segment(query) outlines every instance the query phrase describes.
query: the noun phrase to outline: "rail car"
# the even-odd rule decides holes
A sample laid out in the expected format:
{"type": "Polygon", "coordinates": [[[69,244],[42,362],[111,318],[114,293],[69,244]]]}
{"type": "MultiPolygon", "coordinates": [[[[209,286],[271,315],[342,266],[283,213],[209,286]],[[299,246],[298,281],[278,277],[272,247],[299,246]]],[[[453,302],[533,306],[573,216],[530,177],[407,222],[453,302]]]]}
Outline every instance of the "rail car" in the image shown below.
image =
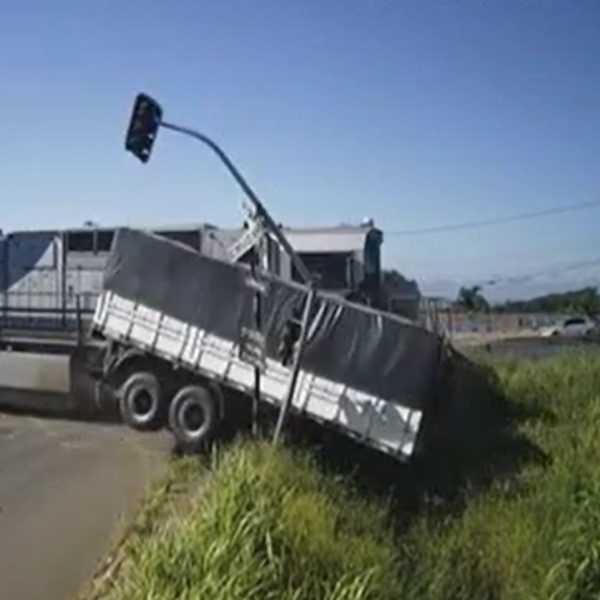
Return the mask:
{"type": "MultiPolygon", "coordinates": [[[[74,330],[82,320],[90,320],[102,288],[103,274],[116,228],[84,227],[61,230],[43,230],[21,231],[0,235],[0,327],[4,329],[51,330],[74,330]]],[[[361,226],[285,230],[286,234],[308,267],[318,279],[320,287],[347,296],[358,293],[376,295],[381,277],[380,264],[381,231],[370,224],[361,226]]],[[[185,245],[205,255],[219,259],[239,260],[231,254],[244,235],[244,229],[222,229],[206,224],[166,228],[154,228],[152,232],[185,245]]],[[[279,253],[278,248],[274,245],[268,250],[269,270],[286,279],[296,280],[296,274],[286,256],[279,253]]]]}

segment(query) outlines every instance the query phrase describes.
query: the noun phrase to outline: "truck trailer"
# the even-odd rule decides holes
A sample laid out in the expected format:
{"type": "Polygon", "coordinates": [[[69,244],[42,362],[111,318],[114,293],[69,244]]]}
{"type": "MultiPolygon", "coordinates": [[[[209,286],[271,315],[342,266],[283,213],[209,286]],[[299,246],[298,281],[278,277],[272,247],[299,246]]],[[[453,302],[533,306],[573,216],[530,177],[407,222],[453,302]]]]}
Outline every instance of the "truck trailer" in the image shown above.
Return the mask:
{"type": "Polygon", "coordinates": [[[441,386],[444,340],[408,320],[266,272],[253,270],[248,264],[226,262],[198,253],[182,244],[142,231],[119,229],[116,234],[106,267],[103,288],[93,316],[92,333],[103,345],[102,378],[113,389],[124,421],[136,429],[153,430],[167,425],[181,447],[194,452],[218,435],[222,423],[232,417],[240,397],[250,404],[256,392],[256,375],[260,373],[260,401],[281,409],[291,389],[290,410],[401,460],[408,460],[418,446],[424,416],[436,401],[441,386]],[[300,342],[304,348],[295,374],[294,361],[300,342]],[[256,294],[261,296],[259,321],[255,320],[256,294]],[[305,315],[305,337],[300,335],[305,315]]]}
{"type": "Polygon", "coordinates": [[[241,405],[233,399],[252,406],[252,422],[256,426],[259,405],[267,403],[280,410],[273,439],[279,438],[288,413],[292,411],[402,460],[408,460],[421,443],[424,417],[435,402],[442,386],[445,345],[441,338],[408,320],[377,309],[377,291],[380,281],[379,254],[369,253],[360,298],[343,298],[318,288],[319,283],[233,162],[213,140],[199,131],[164,121],[162,106],[146,93],[136,96],[124,147],[143,163],[147,163],[160,128],[190,137],[212,150],[249,200],[249,227],[234,255],[224,260],[202,254],[178,242],[141,231],[120,228],[115,235],[105,271],[104,282],[92,322],[92,335],[101,340],[101,377],[114,391],[123,420],[136,429],[149,430],[168,426],[182,449],[196,451],[218,436],[221,424],[233,418],[241,405]],[[295,277],[283,279],[271,253],[285,253],[295,277]]]}

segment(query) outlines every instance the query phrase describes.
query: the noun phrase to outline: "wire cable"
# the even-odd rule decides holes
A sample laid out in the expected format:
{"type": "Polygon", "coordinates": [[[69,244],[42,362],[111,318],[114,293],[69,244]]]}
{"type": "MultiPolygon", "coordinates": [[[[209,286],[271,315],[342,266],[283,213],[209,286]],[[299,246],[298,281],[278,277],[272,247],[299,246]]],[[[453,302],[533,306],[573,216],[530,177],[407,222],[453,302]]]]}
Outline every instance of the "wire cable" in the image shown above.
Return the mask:
{"type": "Polygon", "coordinates": [[[516,214],[510,216],[449,224],[416,229],[384,231],[386,236],[405,236],[429,234],[493,226],[534,219],[559,214],[591,208],[600,207],[600,200],[597,200],[554,207],[536,211],[516,214]]]}
{"type": "Polygon", "coordinates": [[[511,276],[498,276],[490,278],[484,282],[479,283],[481,287],[497,286],[505,284],[523,283],[539,277],[559,274],[570,271],[593,266],[600,265],[600,257],[593,259],[573,263],[566,265],[559,265],[547,267],[542,270],[532,272],[527,274],[511,276]]]}

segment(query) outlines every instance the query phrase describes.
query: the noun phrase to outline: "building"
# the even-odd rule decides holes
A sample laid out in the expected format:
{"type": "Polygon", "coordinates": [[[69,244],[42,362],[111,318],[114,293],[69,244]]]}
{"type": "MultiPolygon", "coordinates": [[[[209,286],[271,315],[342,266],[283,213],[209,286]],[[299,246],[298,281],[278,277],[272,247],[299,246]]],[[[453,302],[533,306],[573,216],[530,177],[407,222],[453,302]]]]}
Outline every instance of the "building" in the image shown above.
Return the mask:
{"type": "MultiPolygon", "coordinates": [[[[286,236],[309,270],[315,275],[318,285],[324,289],[347,295],[355,293],[361,293],[374,300],[379,293],[381,280],[381,246],[383,242],[382,232],[371,224],[359,227],[345,226],[315,229],[285,229],[286,236]]],[[[283,272],[281,276],[296,279],[297,275],[292,268],[291,272],[283,272]]]]}

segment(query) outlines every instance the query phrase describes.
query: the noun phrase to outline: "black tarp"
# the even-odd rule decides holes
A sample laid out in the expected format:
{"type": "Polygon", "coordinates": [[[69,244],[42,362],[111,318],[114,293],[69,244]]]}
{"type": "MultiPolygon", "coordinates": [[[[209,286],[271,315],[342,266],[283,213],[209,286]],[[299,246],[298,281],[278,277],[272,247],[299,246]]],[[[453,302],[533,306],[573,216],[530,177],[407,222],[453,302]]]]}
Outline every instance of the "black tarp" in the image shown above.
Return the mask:
{"type": "MultiPolygon", "coordinates": [[[[395,400],[408,407],[423,410],[433,397],[437,378],[441,342],[438,337],[406,320],[341,300],[333,296],[319,293],[314,306],[302,367],[316,375],[389,400],[395,400]]],[[[246,266],[226,263],[198,254],[183,246],[160,237],[129,229],[121,229],[117,233],[106,269],[104,288],[121,296],[138,302],[238,343],[243,328],[253,328],[253,289],[247,284],[251,273],[246,266]]],[[[308,292],[306,287],[282,281],[267,274],[260,274],[264,288],[263,307],[263,331],[267,340],[266,352],[272,358],[278,358],[282,337],[290,318],[299,318],[308,292]]]]}
{"type": "Polygon", "coordinates": [[[125,298],[141,303],[230,340],[237,340],[241,326],[249,326],[252,313],[252,295],[246,284],[246,274],[244,269],[234,268],[229,264],[202,256],[185,246],[155,235],[129,229],[119,229],[116,234],[105,271],[104,288],[112,291],[125,298]]]}

